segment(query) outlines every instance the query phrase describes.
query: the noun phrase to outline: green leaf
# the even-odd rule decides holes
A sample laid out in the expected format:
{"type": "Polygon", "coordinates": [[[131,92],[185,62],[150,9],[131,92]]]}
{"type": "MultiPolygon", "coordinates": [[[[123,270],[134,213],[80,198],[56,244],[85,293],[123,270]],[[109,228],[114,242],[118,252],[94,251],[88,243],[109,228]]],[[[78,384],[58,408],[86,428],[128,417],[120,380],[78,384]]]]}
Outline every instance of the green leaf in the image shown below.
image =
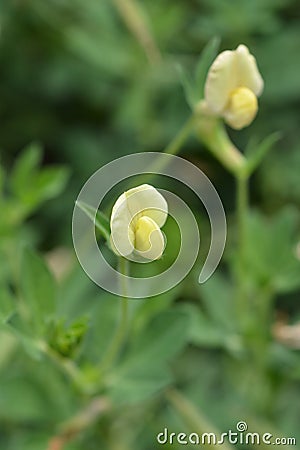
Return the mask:
{"type": "Polygon", "coordinates": [[[202,348],[225,348],[236,355],[241,349],[241,344],[239,336],[218,322],[214,322],[199,306],[191,303],[184,303],[181,307],[181,309],[186,311],[190,316],[189,337],[189,342],[202,348]]]}
{"type": "Polygon", "coordinates": [[[55,307],[56,287],[53,277],[45,263],[37,254],[29,250],[25,250],[23,255],[21,267],[21,277],[20,281],[22,297],[24,301],[27,312],[36,331],[43,333],[47,321],[53,314],[55,307]]]}
{"type": "Polygon", "coordinates": [[[205,47],[202,52],[196,67],[194,79],[190,76],[182,66],[178,65],[178,71],[180,76],[181,84],[182,84],[187,102],[193,111],[195,106],[204,96],[204,87],[207,74],[209,68],[216,56],[220,45],[220,38],[213,38],[205,47]]]}
{"type": "Polygon", "coordinates": [[[220,45],[220,38],[215,37],[209,41],[201,53],[195,72],[195,80],[196,90],[199,96],[198,100],[204,97],[204,89],[206,77],[209,69],[212,63],[217,56],[220,45]]]}
{"type": "Polygon", "coordinates": [[[295,249],[297,240],[296,231],[299,224],[299,213],[295,210],[291,208],[286,208],[279,213],[272,217],[265,217],[258,212],[254,212],[248,216],[247,229],[248,235],[246,252],[247,260],[247,271],[249,280],[254,280],[263,285],[270,285],[277,293],[284,293],[292,291],[300,286],[300,260],[297,258],[295,249]]]}
{"type": "Polygon", "coordinates": [[[173,308],[172,310],[166,311],[156,316],[136,339],[132,346],[130,353],[127,357],[127,361],[132,365],[136,363],[139,365],[143,360],[148,365],[154,361],[158,363],[161,361],[170,361],[182,348],[186,342],[188,336],[189,316],[185,312],[178,308],[173,308]]]}
{"type": "Polygon", "coordinates": [[[0,164],[0,198],[2,195],[2,193],[5,181],[5,172],[2,166],[0,164]]]}
{"type": "Polygon", "coordinates": [[[5,379],[1,379],[0,413],[1,420],[18,421],[40,420],[48,416],[45,410],[45,405],[41,396],[40,391],[37,387],[31,380],[22,378],[21,376],[5,379]]]}
{"type": "Polygon", "coordinates": [[[234,311],[234,302],[233,304],[234,294],[233,289],[228,280],[219,272],[215,272],[211,278],[205,283],[197,286],[200,294],[200,298],[203,304],[204,309],[207,313],[208,317],[213,320],[216,325],[228,330],[232,330],[235,328],[233,317],[235,316],[234,311]]]}
{"type": "Polygon", "coordinates": [[[82,211],[86,213],[86,214],[94,223],[96,228],[97,228],[108,243],[110,242],[110,226],[108,217],[102,212],[87,204],[85,202],[77,201],[76,203],[82,211]]]}
{"type": "Polygon", "coordinates": [[[112,398],[116,399],[120,401],[130,402],[144,399],[154,394],[167,385],[173,380],[169,368],[169,362],[174,359],[188,341],[188,333],[190,321],[189,315],[185,311],[176,308],[162,313],[155,317],[141,333],[136,338],[124,359],[110,380],[112,398]]]}
{"type": "Polygon", "coordinates": [[[22,197],[24,193],[24,189],[26,191],[31,184],[32,180],[35,175],[42,158],[42,149],[40,145],[36,143],[32,143],[32,144],[25,148],[17,159],[10,175],[10,187],[13,193],[18,197],[22,197]]]}
{"type": "Polygon", "coordinates": [[[9,291],[5,286],[1,286],[0,289],[0,297],[1,295],[0,304],[0,323],[3,322],[5,323],[10,317],[13,313],[15,309],[15,306],[13,298],[9,291]]]}
{"type": "Polygon", "coordinates": [[[27,201],[29,201],[35,205],[44,201],[55,197],[62,192],[68,180],[69,176],[69,171],[66,167],[52,166],[41,170],[36,176],[28,193],[27,201]]]}
{"type": "Polygon", "coordinates": [[[224,330],[210,319],[206,316],[200,308],[193,304],[186,304],[185,307],[190,314],[191,318],[191,325],[189,329],[190,341],[192,343],[199,346],[204,347],[218,348],[223,347],[224,341],[224,330]]]}
{"type": "Polygon", "coordinates": [[[29,328],[28,324],[24,323],[23,319],[21,318],[19,314],[15,314],[9,319],[10,320],[1,327],[5,330],[9,332],[15,336],[18,340],[27,354],[31,358],[35,360],[40,360],[42,356],[41,350],[39,347],[38,341],[34,339],[33,334],[33,330],[29,328]]]}
{"type": "Polygon", "coordinates": [[[145,369],[143,366],[131,368],[133,370],[127,370],[126,373],[120,372],[116,376],[112,375],[113,383],[113,387],[110,391],[111,398],[118,404],[140,402],[149,398],[156,394],[170,384],[171,384],[173,379],[170,373],[165,367],[157,366],[155,362],[153,362],[153,367],[145,369]]]}
{"type": "Polygon", "coordinates": [[[137,302],[133,303],[134,312],[134,316],[131,325],[131,339],[135,339],[136,335],[140,333],[142,329],[146,327],[149,322],[156,316],[161,313],[171,308],[171,304],[174,303],[179,294],[181,288],[178,284],[176,287],[164,293],[151,298],[150,302],[148,298],[144,299],[141,299],[137,302]]]}
{"type": "Polygon", "coordinates": [[[246,150],[246,154],[250,156],[248,158],[247,169],[248,173],[251,174],[258,167],[265,157],[281,137],[283,135],[279,132],[275,132],[267,137],[259,144],[255,142],[251,143],[246,150]]]}
{"type": "Polygon", "coordinates": [[[197,102],[197,94],[194,83],[190,76],[186,71],[181,65],[177,65],[177,69],[180,77],[180,80],[184,90],[186,100],[191,109],[193,110],[197,102]]]}
{"type": "Polygon", "coordinates": [[[49,167],[39,171],[28,180],[27,184],[23,186],[22,190],[19,194],[19,197],[26,206],[29,211],[35,208],[40,204],[45,201],[55,197],[63,190],[69,177],[69,171],[64,167],[49,167]]]}
{"type": "Polygon", "coordinates": [[[69,170],[65,167],[55,166],[44,168],[39,168],[42,156],[42,149],[38,144],[33,144],[23,151],[17,160],[10,176],[10,187],[12,192],[21,202],[20,208],[24,208],[25,215],[29,213],[40,204],[44,201],[52,198],[58,195],[64,188],[69,177],[69,170]]]}

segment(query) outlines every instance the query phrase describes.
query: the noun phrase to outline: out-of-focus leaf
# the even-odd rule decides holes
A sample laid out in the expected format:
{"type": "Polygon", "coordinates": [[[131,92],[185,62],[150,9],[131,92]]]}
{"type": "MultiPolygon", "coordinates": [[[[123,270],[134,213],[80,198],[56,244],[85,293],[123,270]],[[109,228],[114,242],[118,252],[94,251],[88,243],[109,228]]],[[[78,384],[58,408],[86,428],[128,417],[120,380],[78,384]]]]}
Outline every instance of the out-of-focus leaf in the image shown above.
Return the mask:
{"type": "Polygon", "coordinates": [[[131,326],[132,330],[131,334],[131,338],[135,339],[141,331],[156,315],[161,313],[171,308],[171,304],[175,301],[180,291],[180,285],[174,288],[149,300],[148,298],[144,299],[141,299],[133,304],[134,310],[134,315],[133,322],[131,326]]]}
{"type": "Polygon", "coordinates": [[[49,167],[44,169],[43,169],[30,177],[26,184],[20,189],[19,196],[20,199],[27,208],[29,212],[38,206],[39,204],[56,196],[62,191],[65,186],[69,176],[69,171],[62,167],[49,167]]]}
{"type": "Polygon", "coordinates": [[[298,46],[299,24],[295,23],[285,29],[284,32],[274,34],[271,39],[267,39],[261,42],[257,49],[256,56],[259,62],[259,66],[263,74],[265,81],[265,91],[263,95],[264,100],[271,103],[275,109],[287,102],[294,102],[299,99],[300,94],[298,89],[299,83],[300,63],[297,57],[291,62],[291,55],[296,55],[299,50],[298,46]],[[280,58],[275,56],[280,54],[280,58]]]}
{"type": "Polygon", "coordinates": [[[47,408],[45,408],[45,404],[43,398],[34,383],[19,376],[5,380],[1,379],[0,412],[0,418],[12,421],[18,421],[39,420],[47,418],[47,408]]]}
{"type": "Polygon", "coordinates": [[[214,348],[218,348],[223,347],[225,338],[224,334],[224,330],[214,323],[207,317],[206,317],[201,309],[195,305],[189,304],[190,305],[185,305],[188,309],[190,313],[191,319],[191,325],[189,330],[191,343],[198,345],[202,347],[214,348]]]}
{"type": "Polygon", "coordinates": [[[0,198],[1,198],[5,180],[5,173],[4,169],[0,164],[0,198]]]}
{"type": "Polygon", "coordinates": [[[1,211],[0,234],[7,235],[13,233],[15,229],[14,227],[20,224],[24,218],[27,214],[28,210],[25,206],[15,199],[9,198],[1,205],[1,211]]]}
{"type": "Polygon", "coordinates": [[[282,142],[275,151],[268,155],[259,169],[257,184],[263,194],[265,204],[269,207],[278,209],[279,206],[283,206],[288,203],[296,203],[300,206],[300,185],[299,181],[300,163],[300,148],[299,141],[295,146],[291,146],[286,142],[282,142]]]}
{"type": "Polygon", "coordinates": [[[266,284],[270,286],[277,292],[283,293],[292,291],[300,286],[300,262],[296,255],[296,231],[299,224],[299,215],[296,210],[290,208],[286,208],[271,218],[264,217],[256,211],[249,216],[247,229],[248,233],[247,258],[247,271],[249,279],[253,279],[262,284],[266,284]]]}
{"type": "Polygon", "coordinates": [[[30,358],[36,360],[40,360],[42,356],[41,351],[38,343],[34,338],[30,329],[29,331],[27,324],[24,323],[21,317],[17,314],[16,314],[10,318],[8,323],[3,325],[3,329],[9,332],[16,337],[23,348],[30,358]]]}
{"type": "Polygon", "coordinates": [[[227,330],[234,330],[235,326],[234,290],[229,280],[226,279],[225,276],[217,272],[215,272],[211,278],[205,283],[198,286],[200,297],[203,303],[204,308],[207,313],[209,318],[216,324],[227,330]]]}
{"type": "Polygon", "coordinates": [[[110,226],[108,217],[102,212],[87,204],[83,202],[79,201],[76,203],[82,211],[86,213],[89,218],[93,221],[96,227],[109,244],[110,240],[110,226]]]}
{"type": "Polygon", "coordinates": [[[52,167],[43,168],[36,176],[32,185],[30,194],[28,192],[28,197],[30,195],[32,203],[39,203],[46,200],[50,199],[58,195],[64,188],[69,177],[69,171],[64,167],[52,167]]]}
{"type": "Polygon", "coordinates": [[[247,169],[248,173],[252,173],[260,164],[268,153],[273,147],[277,141],[281,138],[281,132],[275,132],[270,135],[264,139],[261,143],[255,143],[246,149],[246,154],[250,156],[248,156],[248,160],[247,169]]]}
{"type": "Polygon", "coordinates": [[[215,322],[207,315],[203,311],[199,306],[191,303],[181,305],[181,309],[190,315],[189,338],[189,342],[202,348],[224,348],[235,354],[241,350],[241,344],[239,336],[218,322],[215,322]]]}
{"type": "Polygon", "coordinates": [[[15,306],[13,297],[10,293],[6,286],[0,286],[0,322],[6,322],[13,313],[15,309],[15,306]]]}
{"type": "Polygon", "coordinates": [[[25,148],[17,159],[15,163],[12,171],[10,175],[10,187],[12,192],[18,197],[22,197],[30,185],[34,176],[36,175],[37,169],[41,161],[42,157],[42,149],[40,145],[35,143],[33,143],[25,148]]]}
{"type": "Polygon", "coordinates": [[[210,66],[217,54],[220,43],[220,38],[213,38],[205,47],[202,52],[200,56],[195,70],[195,75],[193,79],[182,66],[178,65],[178,70],[180,75],[181,83],[182,84],[187,102],[193,111],[195,106],[204,96],[204,87],[207,74],[208,70],[210,66]]]}
{"type": "Polygon", "coordinates": [[[41,168],[39,166],[42,156],[42,149],[38,144],[33,144],[24,150],[17,160],[13,168],[10,178],[10,187],[12,192],[15,196],[21,202],[19,208],[24,215],[29,213],[41,203],[58,195],[64,188],[69,177],[69,170],[65,167],[56,166],[41,168]]]}
{"type": "Polygon", "coordinates": [[[119,317],[120,300],[111,294],[105,294],[97,297],[94,296],[88,311],[86,313],[89,317],[89,328],[82,343],[81,352],[87,360],[92,362],[94,364],[99,364],[102,358],[109,347],[115,330],[118,325],[119,317]]]}
{"type": "Polygon", "coordinates": [[[157,366],[155,361],[153,361],[153,365],[150,370],[141,366],[137,366],[124,372],[122,371],[117,374],[113,379],[113,386],[110,392],[112,399],[118,403],[132,403],[142,401],[154,395],[171,383],[173,379],[170,373],[166,368],[161,366],[162,365],[157,366]]]}
{"type": "Polygon", "coordinates": [[[161,361],[170,361],[182,348],[186,342],[188,336],[189,316],[183,311],[178,308],[174,308],[158,315],[149,323],[146,329],[141,332],[141,335],[135,339],[130,350],[129,354],[127,354],[125,365],[130,364],[130,366],[144,362],[146,365],[152,363],[151,361],[155,361],[158,363],[161,361]]]}
{"type": "Polygon", "coordinates": [[[201,31],[201,35],[207,39],[216,33],[224,38],[231,38],[235,43],[237,35],[239,38],[239,42],[249,38],[253,33],[258,32],[264,35],[276,34],[280,28],[280,23],[279,14],[275,14],[292,0],[263,0],[265,1],[255,0],[249,2],[246,0],[241,0],[229,2],[224,2],[221,0],[202,0],[201,5],[204,9],[204,14],[200,14],[195,26],[201,31]]]}
{"type": "Polygon", "coordinates": [[[196,90],[194,83],[194,81],[182,66],[178,65],[177,67],[181,82],[182,85],[184,90],[186,100],[191,109],[193,110],[197,102],[197,98],[198,98],[196,90]]]}
{"type": "Polygon", "coordinates": [[[114,399],[123,402],[130,402],[144,399],[154,394],[171,382],[172,378],[168,365],[188,341],[188,331],[190,322],[188,314],[175,308],[172,310],[164,312],[155,317],[134,341],[125,358],[116,371],[109,383],[111,386],[111,394],[114,399]]]}
{"type": "Polygon", "coordinates": [[[16,337],[12,334],[10,330],[8,330],[1,326],[1,321],[0,323],[0,343],[1,341],[0,350],[0,374],[7,367],[9,367],[10,362],[14,359],[16,351],[18,347],[18,341],[16,337]]]}
{"type": "MultiPolygon", "coordinates": [[[[12,450],[16,448],[19,448],[23,450],[39,450],[42,448],[47,448],[49,441],[49,433],[45,432],[39,432],[35,431],[31,432],[26,431],[15,434],[14,437],[7,442],[4,440],[6,450],[12,450]]],[[[34,416],[31,420],[35,420],[34,416]]]]}
{"type": "Polygon", "coordinates": [[[21,267],[20,280],[22,297],[29,315],[36,331],[43,334],[45,324],[51,317],[55,310],[56,292],[56,287],[53,277],[45,263],[37,254],[30,250],[25,249],[24,252],[21,267]]]}
{"type": "Polygon", "coordinates": [[[204,97],[204,87],[207,74],[210,67],[213,61],[217,55],[220,45],[220,38],[216,37],[211,39],[202,51],[200,55],[199,60],[196,67],[195,76],[195,83],[199,98],[200,99],[204,97]]]}

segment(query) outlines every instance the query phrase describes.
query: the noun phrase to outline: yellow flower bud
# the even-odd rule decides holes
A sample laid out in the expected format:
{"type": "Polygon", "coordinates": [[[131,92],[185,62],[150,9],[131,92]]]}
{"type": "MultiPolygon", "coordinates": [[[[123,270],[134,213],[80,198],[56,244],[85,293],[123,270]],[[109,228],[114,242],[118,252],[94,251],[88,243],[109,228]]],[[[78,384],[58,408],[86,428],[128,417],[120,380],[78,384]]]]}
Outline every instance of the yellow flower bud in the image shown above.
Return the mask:
{"type": "Polygon", "coordinates": [[[165,245],[164,236],[160,229],[164,224],[167,218],[168,212],[168,208],[167,203],[163,196],[151,185],[144,184],[123,193],[117,200],[112,210],[110,223],[111,227],[111,241],[113,250],[119,255],[127,257],[134,253],[149,260],[155,260],[161,258],[165,245]]]}
{"type": "Polygon", "coordinates": [[[263,80],[258,70],[255,58],[249,52],[248,48],[244,45],[239,45],[237,49],[233,51],[226,50],[218,55],[209,70],[205,85],[205,102],[209,111],[216,116],[222,117],[232,127],[236,129],[240,129],[250,124],[255,117],[258,109],[257,97],[262,93],[264,84],[263,80]]]}

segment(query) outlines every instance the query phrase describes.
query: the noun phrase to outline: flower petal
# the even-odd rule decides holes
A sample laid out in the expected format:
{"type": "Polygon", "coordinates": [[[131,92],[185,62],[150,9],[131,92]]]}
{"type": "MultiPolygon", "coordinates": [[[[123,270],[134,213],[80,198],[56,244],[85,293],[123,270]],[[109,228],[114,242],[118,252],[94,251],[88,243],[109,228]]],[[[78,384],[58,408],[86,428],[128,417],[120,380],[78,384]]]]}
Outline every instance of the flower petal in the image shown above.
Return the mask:
{"type": "Polygon", "coordinates": [[[226,123],[230,125],[233,128],[238,130],[247,126],[253,121],[257,113],[258,107],[257,97],[255,95],[250,89],[244,87],[240,87],[233,91],[228,104],[223,114],[226,123]]]}
{"type": "Polygon", "coordinates": [[[161,257],[165,247],[164,237],[159,227],[155,221],[149,217],[143,216],[138,219],[136,226],[135,235],[135,248],[138,253],[145,258],[151,260],[155,260],[161,257]]]}
{"type": "Polygon", "coordinates": [[[250,54],[248,48],[244,45],[239,45],[235,52],[235,60],[237,77],[237,81],[240,87],[246,87],[250,89],[257,97],[263,92],[264,82],[258,70],[256,60],[253,55],[250,54]]]}
{"type": "Polygon", "coordinates": [[[217,114],[221,113],[228,101],[231,91],[237,87],[237,78],[234,70],[235,64],[235,56],[234,51],[226,50],[218,55],[209,70],[205,85],[205,99],[210,110],[217,114]]]}
{"type": "Polygon", "coordinates": [[[132,218],[138,215],[136,218],[138,219],[139,215],[147,216],[154,220],[159,227],[163,226],[167,218],[168,212],[168,206],[166,201],[162,195],[152,186],[147,184],[142,185],[137,187],[129,190],[125,194],[127,201],[127,205],[130,212],[132,218]]]}
{"type": "Polygon", "coordinates": [[[111,239],[112,247],[116,253],[118,253],[124,256],[131,254],[134,249],[134,232],[132,228],[132,218],[130,212],[128,208],[127,201],[125,194],[123,193],[117,200],[112,210],[111,218],[110,222],[111,232],[111,239]]]}

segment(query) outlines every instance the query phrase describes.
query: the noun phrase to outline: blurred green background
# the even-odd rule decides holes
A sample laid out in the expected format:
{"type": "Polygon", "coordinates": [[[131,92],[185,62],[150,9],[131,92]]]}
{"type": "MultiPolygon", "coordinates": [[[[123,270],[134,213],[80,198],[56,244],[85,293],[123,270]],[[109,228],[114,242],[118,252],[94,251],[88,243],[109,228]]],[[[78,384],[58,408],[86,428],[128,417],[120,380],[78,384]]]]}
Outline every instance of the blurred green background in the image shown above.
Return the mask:
{"type": "MultiPolygon", "coordinates": [[[[247,420],[267,432],[269,426],[283,436],[293,436],[299,439],[300,395],[300,336],[295,325],[299,319],[300,272],[299,268],[300,142],[299,117],[300,95],[300,9],[298,0],[243,0],[137,1],[132,11],[123,0],[2,0],[0,4],[0,286],[0,448],[4,450],[45,450],[51,437],[60,432],[60,426],[88,404],[91,395],[70,380],[64,368],[65,359],[75,361],[84,373],[83,385],[93,384],[97,376],[95,368],[107,346],[118,317],[119,300],[95,287],[81,269],[72,252],[71,217],[75,200],[82,185],[96,169],[119,156],[142,151],[162,151],[182,126],[190,113],[180,82],[178,64],[192,72],[204,47],[211,38],[220,36],[222,49],[232,49],[244,42],[256,57],[265,83],[258,116],[250,127],[240,132],[228,131],[241,149],[254,137],[259,141],[274,131],[281,130],[281,138],[251,180],[251,205],[255,211],[249,220],[251,235],[248,252],[249,284],[255,298],[252,306],[254,318],[252,342],[258,347],[260,356],[244,353],[231,312],[233,291],[230,269],[232,259],[231,242],[235,240],[234,207],[234,181],[195,138],[188,139],[180,155],[196,164],[210,177],[223,201],[229,222],[229,241],[222,268],[207,284],[199,288],[194,275],[167,294],[131,306],[133,320],[128,348],[103,392],[116,401],[112,410],[60,448],[68,450],[93,449],[118,450],[159,448],[155,437],[166,425],[172,430],[186,430],[188,426],[172,408],[162,393],[169,385],[176,386],[204,412],[208,421],[221,430],[234,429],[237,420],[247,420]],[[38,250],[59,278],[56,282],[40,258],[24,247],[38,250]],[[51,360],[36,343],[48,342],[56,356],[51,360]],[[39,307],[39,299],[46,296],[52,306],[39,307]],[[259,293],[266,288],[269,294],[260,301],[259,293]]],[[[193,195],[186,193],[187,201],[194,202],[193,195]]]]}

